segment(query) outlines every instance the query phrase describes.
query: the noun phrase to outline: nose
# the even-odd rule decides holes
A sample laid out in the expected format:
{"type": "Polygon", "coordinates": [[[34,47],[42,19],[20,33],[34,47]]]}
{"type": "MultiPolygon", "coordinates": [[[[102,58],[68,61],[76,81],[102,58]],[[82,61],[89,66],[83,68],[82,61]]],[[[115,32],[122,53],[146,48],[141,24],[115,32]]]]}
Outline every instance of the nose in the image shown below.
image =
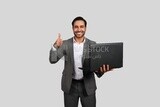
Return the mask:
{"type": "Polygon", "coordinates": [[[82,28],[78,27],[77,31],[81,31],[81,29],[82,28]]]}

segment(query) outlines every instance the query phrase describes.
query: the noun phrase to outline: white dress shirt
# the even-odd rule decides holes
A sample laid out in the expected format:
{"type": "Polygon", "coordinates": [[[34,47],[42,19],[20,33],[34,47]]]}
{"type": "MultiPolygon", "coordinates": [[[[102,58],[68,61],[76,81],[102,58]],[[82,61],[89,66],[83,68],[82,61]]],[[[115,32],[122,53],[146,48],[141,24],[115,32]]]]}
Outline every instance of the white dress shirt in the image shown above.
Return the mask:
{"type": "Polygon", "coordinates": [[[81,43],[77,43],[73,37],[73,44],[74,58],[74,68],[75,72],[74,73],[73,78],[77,80],[83,79],[83,72],[80,68],[79,70],[79,67],[82,68],[82,63],[83,49],[84,44],[85,40],[84,38],[84,41],[81,43]]]}

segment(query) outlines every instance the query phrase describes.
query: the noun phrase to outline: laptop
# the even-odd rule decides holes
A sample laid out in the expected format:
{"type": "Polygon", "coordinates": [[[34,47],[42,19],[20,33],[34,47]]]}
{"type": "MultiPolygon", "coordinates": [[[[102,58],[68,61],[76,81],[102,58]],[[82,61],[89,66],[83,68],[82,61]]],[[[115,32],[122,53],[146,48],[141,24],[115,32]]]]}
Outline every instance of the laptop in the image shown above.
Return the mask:
{"type": "Polygon", "coordinates": [[[100,67],[104,64],[108,64],[110,68],[119,68],[123,67],[123,42],[117,42],[113,43],[98,43],[94,45],[91,45],[89,51],[89,58],[87,58],[84,60],[83,67],[84,73],[98,71],[100,67]]]}

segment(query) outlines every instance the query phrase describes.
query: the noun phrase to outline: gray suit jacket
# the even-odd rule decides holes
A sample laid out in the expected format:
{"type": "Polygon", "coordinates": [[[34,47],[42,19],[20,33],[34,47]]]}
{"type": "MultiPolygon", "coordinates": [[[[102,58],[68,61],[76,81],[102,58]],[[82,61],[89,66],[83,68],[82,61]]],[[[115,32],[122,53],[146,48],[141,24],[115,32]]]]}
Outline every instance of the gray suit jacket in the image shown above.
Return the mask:
{"type": "MultiPolygon", "coordinates": [[[[72,78],[74,74],[74,64],[73,43],[73,37],[67,40],[63,41],[63,45],[61,47],[57,48],[57,50],[55,51],[51,49],[50,52],[49,60],[51,64],[53,64],[57,62],[64,56],[64,69],[62,74],[61,87],[61,88],[64,92],[69,93],[70,87],[71,87],[72,79],[72,78]]],[[[93,73],[88,77],[84,77],[84,83],[86,90],[87,94],[90,95],[96,92],[94,91],[97,89],[96,84],[94,73],[93,73]]],[[[84,59],[88,57],[88,53],[89,45],[91,45],[97,43],[86,38],[84,45],[83,52],[82,64],[84,61],[84,59]]],[[[101,77],[103,74],[95,72],[98,77],[101,77]]]]}

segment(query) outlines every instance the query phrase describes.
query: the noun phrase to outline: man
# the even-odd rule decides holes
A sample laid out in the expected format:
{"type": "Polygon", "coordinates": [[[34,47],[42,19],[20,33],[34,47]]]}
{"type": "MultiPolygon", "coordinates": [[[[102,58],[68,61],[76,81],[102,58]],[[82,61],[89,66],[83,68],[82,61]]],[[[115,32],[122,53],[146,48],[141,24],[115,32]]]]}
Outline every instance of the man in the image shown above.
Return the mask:
{"type": "Polygon", "coordinates": [[[109,66],[110,65],[103,65],[100,69],[99,71],[96,71],[89,74],[89,76],[83,75],[85,74],[83,70],[79,68],[83,68],[83,65],[85,58],[89,56],[89,46],[96,43],[93,41],[92,41],[85,37],[86,27],[87,27],[87,23],[85,19],[81,17],[76,17],[72,22],[72,27],[74,35],[75,36],[67,40],[62,41],[60,34],[59,35],[51,50],[50,49],[50,54],[49,59],[51,64],[55,63],[64,56],[64,61],[65,61],[63,73],[62,77],[61,88],[64,92],[64,103],[65,107],[78,107],[78,104],[79,98],[83,107],[96,107],[96,97],[95,92],[97,88],[96,85],[94,73],[99,77],[101,77],[105,72],[110,71],[109,66]]]}

